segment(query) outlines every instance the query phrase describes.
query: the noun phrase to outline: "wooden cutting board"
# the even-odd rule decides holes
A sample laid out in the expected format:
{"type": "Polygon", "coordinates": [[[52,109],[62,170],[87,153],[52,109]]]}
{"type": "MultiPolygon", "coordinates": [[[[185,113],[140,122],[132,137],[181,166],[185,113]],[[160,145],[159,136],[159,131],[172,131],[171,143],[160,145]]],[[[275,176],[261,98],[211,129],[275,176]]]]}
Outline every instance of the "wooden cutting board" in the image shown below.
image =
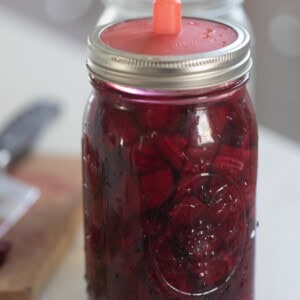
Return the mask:
{"type": "Polygon", "coordinates": [[[31,157],[17,166],[11,173],[20,179],[37,186],[41,189],[42,196],[30,210],[13,228],[4,238],[12,243],[12,247],[3,266],[0,269],[0,300],[29,300],[38,299],[38,295],[53,272],[59,263],[71,242],[82,220],[81,166],[78,158],[54,157],[31,157]]]}

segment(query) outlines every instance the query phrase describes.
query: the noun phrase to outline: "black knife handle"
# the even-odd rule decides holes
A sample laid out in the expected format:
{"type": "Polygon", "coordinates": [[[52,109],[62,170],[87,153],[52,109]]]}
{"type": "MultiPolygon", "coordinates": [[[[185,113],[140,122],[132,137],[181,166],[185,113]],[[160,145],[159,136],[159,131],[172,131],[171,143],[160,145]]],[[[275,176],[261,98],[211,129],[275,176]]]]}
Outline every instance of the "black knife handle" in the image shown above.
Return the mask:
{"type": "Polygon", "coordinates": [[[39,135],[49,122],[57,116],[59,112],[59,108],[58,103],[50,100],[42,100],[34,103],[24,111],[23,111],[12,120],[4,129],[0,134],[0,152],[8,154],[9,158],[7,165],[10,165],[18,160],[29,152],[37,139],[39,135]]]}

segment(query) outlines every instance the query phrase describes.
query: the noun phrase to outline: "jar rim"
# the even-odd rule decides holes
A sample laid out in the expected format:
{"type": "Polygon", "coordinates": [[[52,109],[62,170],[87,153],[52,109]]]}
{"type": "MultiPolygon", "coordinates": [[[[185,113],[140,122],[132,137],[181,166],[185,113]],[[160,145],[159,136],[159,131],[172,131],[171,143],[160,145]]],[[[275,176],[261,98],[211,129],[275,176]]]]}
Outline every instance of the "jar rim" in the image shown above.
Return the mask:
{"type": "Polygon", "coordinates": [[[99,80],[91,75],[90,79],[91,83],[95,90],[101,93],[101,89],[109,89],[118,96],[116,101],[120,101],[120,95],[124,95],[121,100],[123,101],[142,104],[161,105],[174,105],[178,106],[185,105],[192,105],[196,103],[207,103],[211,104],[216,102],[225,101],[233,94],[245,88],[247,83],[249,80],[249,73],[248,73],[238,79],[216,87],[200,89],[180,90],[152,90],[140,88],[136,88],[117,84],[103,80],[99,80]]]}
{"type": "MultiPolygon", "coordinates": [[[[193,20],[206,20],[215,22],[232,28],[237,34],[237,39],[232,43],[220,49],[202,53],[188,55],[168,56],[146,55],[131,53],[115,49],[107,45],[99,38],[101,33],[119,22],[97,27],[88,38],[88,52],[87,67],[90,73],[96,78],[113,82],[117,84],[125,85],[138,88],[143,88],[161,90],[186,90],[196,88],[207,88],[223,84],[237,79],[250,71],[252,64],[249,33],[242,27],[227,22],[197,18],[186,18],[193,20]]],[[[128,21],[129,23],[138,19],[128,21]]]]}

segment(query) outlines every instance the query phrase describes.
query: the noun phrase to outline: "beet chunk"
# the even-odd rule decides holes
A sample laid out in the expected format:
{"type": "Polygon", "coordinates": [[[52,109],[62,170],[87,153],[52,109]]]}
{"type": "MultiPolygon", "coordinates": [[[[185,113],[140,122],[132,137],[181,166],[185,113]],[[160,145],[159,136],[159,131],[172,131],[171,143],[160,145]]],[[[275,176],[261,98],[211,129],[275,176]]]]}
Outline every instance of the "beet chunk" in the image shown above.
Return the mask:
{"type": "Polygon", "coordinates": [[[177,247],[183,249],[189,258],[195,262],[200,262],[207,259],[214,258],[221,246],[221,239],[215,233],[215,226],[211,223],[210,223],[204,219],[206,218],[202,218],[187,227],[183,228],[176,236],[177,243],[177,247]]]}
{"type": "Polygon", "coordinates": [[[211,193],[208,205],[209,205],[209,216],[210,220],[217,224],[222,224],[227,220],[233,218],[239,218],[243,214],[244,210],[243,211],[244,200],[239,192],[235,186],[226,181],[222,182],[222,180],[213,178],[210,183],[210,189],[211,193]]]}
{"type": "Polygon", "coordinates": [[[244,171],[249,159],[250,155],[250,151],[242,148],[236,148],[226,145],[222,145],[219,150],[217,156],[214,161],[214,170],[224,173],[228,176],[229,175],[233,179],[239,181],[244,171]]]}
{"type": "Polygon", "coordinates": [[[119,194],[124,196],[117,199],[118,201],[113,202],[116,207],[119,207],[116,209],[123,217],[127,218],[135,215],[140,214],[149,209],[155,208],[165,202],[171,195],[174,189],[174,182],[173,175],[169,168],[161,170],[136,177],[132,176],[127,176],[120,184],[120,191],[126,191],[119,194]]]}
{"type": "Polygon", "coordinates": [[[169,163],[172,168],[178,171],[182,170],[183,167],[185,163],[188,159],[185,153],[184,149],[187,143],[187,141],[180,135],[176,135],[168,136],[160,134],[154,133],[153,132],[152,139],[153,137],[155,147],[166,161],[169,163]]]}
{"type": "Polygon", "coordinates": [[[218,231],[216,226],[208,221],[204,220],[199,220],[196,224],[182,230],[177,236],[178,247],[182,249],[186,252],[188,261],[191,262],[187,265],[187,269],[193,274],[191,281],[196,291],[203,291],[211,289],[223,283],[227,279],[237,263],[238,257],[236,256],[236,252],[233,254],[228,254],[224,249],[223,240],[218,231]]]}
{"type": "MultiPolygon", "coordinates": [[[[199,192],[200,191],[207,192],[206,183],[209,179],[211,177],[206,175],[208,174],[201,174],[197,175],[189,174],[184,175],[186,176],[182,176],[180,181],[178,182],[177,187],[175,199],[177,203],[183,196],[188,195],[194,195],[199,198],[198,196],[199,192]]],[[[205,203],[206,197],[201,200],[205,203]]]]}
{"type": "Polygon", "coordinates": [[[172,297],[172,288],[176,289],[183,292],[191,292],[191,286],[189,280],[189,276],[187,268],[188,262],[182,254],[177,252],[176,246],[174,249],[173,241],[166,236],[160,236],[151,246],[151,256],[153,256],[154,262],[154,270],[152,270],[152,280],[156,283],[156,287],[162,291],[167,296],[172,297]],[[165,285],[166,282],[171,288],[165,285]]]}
{"type": "MultiPolygon", "coordinates": [[[[124,192],[123,198],[119,198],[118,201],[121,209],[118,210],[120,211],[125,218],[142,213],[145,209],[145,205],[144,204],[141,200],[141,192],[139,189],[139,185],[138,178],[131,176],[127,176],[125,179],[125,194],[124,192]]],[[[122,193],[119,194],[122,195],[122,193]]]]}
{"type": "Polygon", "coordinates": [[[153,145],[149,139],[145,138],[143,138],[140,142],[136,143],[132,148],[131,157],[133,164],[139,173],[143,174],[152,172],[166,168],[166,164],[165,160],[161,157],[160,153],[153,147],[153,145]]]}
{"type": "Polygon", "coordinates": [[[148,208],[153,208],[158,206],[165,202],[169,198],[173,191],[174,187],[174,182],[173,175],[170,169],[165,169],[159,171],[148,174],[141,177],[140,182],[140,191],[142,199],[142,203],[148,208]]]}
{"type": "Polygon", "coordinates": [[[188,225],[192,224],[199,219],[200,219],[204,217],[208,214],[208,207],[204,203],[194,196],[190,195],[187,195],[178,203],[171,209],[168,215],[172,220],[172,221],[176,227],[179,227],[183,225],[188,225]]]}
{"type": "Polygon", "coordinates": [[[163,129],[169,131],[174,131],[178,126],[182,117],[182,108],[162,105],[148,105],[146,106],[140,107],[137,111],[139,123],[143,126],[142,127],[148,130],[161,130],[163,129]]]}
{"type": "Polygon", "coordinates": [[[217,144],[211,143],[213,144],[205,144],[201,146],[195,147],[190,147],[188,148],[186,153],[189,160],[184,169],[185,172],[192,173],[196,174],[209,172],[212,165],[219,146],[217,144]]]}
{"type": "Polygon", "coordinates": [[[247,105],[242,99],[238,102],[232,103],[228,105],[228,113],[226,127],[223,134],[222,139],[222,143],[230,145],[237,148],[242,147],[246,148],[255,145],[257,142],[257,128],[255,123],[253,123],[251,110],[248,103],[247,105]]]}
{"type": "Polygon", "coordinates": [[[228,110],[225,105],[220,105],[210,109],[206,109],[200,108],[196,110],[190,110],[187,115],[185,122],[184,134],[189,136],[189,147],[199,147],[207,144],[214,143],[218,143],[221,141],[224,130],[227,123],[228,110]]]}
{"type": "Polygon", "coordinates": [[[219,143],[222,140],[225,129],[228,123],[228,119],[229,111],[227,106],[225,105],[221,105],[213,108],[214,109],[209,110],[207,114],[210,126],[210,132],[213,139],[215,143],[219,143]]]}
{"type": "Polygon", "coordinates": [[[144,249],[144,243],[145,237],[142,229],[140,220],[137,218],[132,218],[127,221],[123,222],[121,226],[117,230],[114,237],[116,247],[115,250],[117,251],[111,251],[110,255],[113,267],[121,273],[125,275],[129,275],[133,274],[137,272],[139,263],[143,257],[144,249]]]}
{"type": "Polygon", "coordinates": [[[129,112],[113,108],[108,106],[103,112],[102,118],[103,128],[104,134],[107,140],[108,146],[113,148],[117,146],[123,146],[129,144],[138,138],[140,133],[138,125],[129,112]]]}
{"type": "Polygon", "coordinates": [[[199,262],[192,266],[191,265],[191,270],[196,278],[197,280],[196,284],[200,290],[211,289],[226,281],[225,280],[229,277],[231,269],[231,265],[226,262],[226,260],[218,259],[214,259],[207,261],[199,262]]]}
{"type": "Polygon", "coordinates": [[[85,136],[83,140],[83,146],[84,158],[83,156],[84,168],[85,178],[89,188],[93,191],[95,191],[100,188],[100,163],[101,161],[100,156],[97,150],[92,145],[89,140],[87,136],[85,136]]]}
{"type": "Polygon", "coordinates": [[[249,150],[249,159],[246,161],[244,169],[242,174],[242,178],[247,184],[251,184],[256,185],[257,171],[257,159],[258,161],[257,149],[253,149],[249,150]]]}

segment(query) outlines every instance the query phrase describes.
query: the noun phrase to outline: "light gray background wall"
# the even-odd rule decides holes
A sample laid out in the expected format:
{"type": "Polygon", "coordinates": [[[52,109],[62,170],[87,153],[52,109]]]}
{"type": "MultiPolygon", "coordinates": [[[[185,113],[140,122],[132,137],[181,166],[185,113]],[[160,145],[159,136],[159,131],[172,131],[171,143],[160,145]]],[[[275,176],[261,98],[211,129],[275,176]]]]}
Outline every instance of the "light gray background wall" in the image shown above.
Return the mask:
{"type": "Polygon", "coordinates": [[[103,8],[100,0],[28,0],[24,1],[20,0],[2,0],[1,5],[17,12],[37,22],[37,27],[39,23],[53,28],[59,34],[66,34],[84,43],[86,42],[87,35],[96,23],[103,8]]]}
{"type": "MultiPolygon", "coordinates": [[[[246,0],[245,6],[253,25],[256,36],[257,46],[256,56],[257,60],[257,95],[256,105],[259,122],[300,142],[300,0],[246,0]]],[[[88,33],[96,23],[102,9],[99,0],[29,0],[25,1],[15,0],[3,0],[1,4],[28,16],[39,23],[53,27],[58,33],[70,35],[84,43],[88,33]]]]}
{"type": "Polygon", "coordinates": [[[260,122],[269,127],[300,141],[300,0],[246,0],[245,6],[252,23],[256,35],[257,81],[257,112],[260,122]]]}

